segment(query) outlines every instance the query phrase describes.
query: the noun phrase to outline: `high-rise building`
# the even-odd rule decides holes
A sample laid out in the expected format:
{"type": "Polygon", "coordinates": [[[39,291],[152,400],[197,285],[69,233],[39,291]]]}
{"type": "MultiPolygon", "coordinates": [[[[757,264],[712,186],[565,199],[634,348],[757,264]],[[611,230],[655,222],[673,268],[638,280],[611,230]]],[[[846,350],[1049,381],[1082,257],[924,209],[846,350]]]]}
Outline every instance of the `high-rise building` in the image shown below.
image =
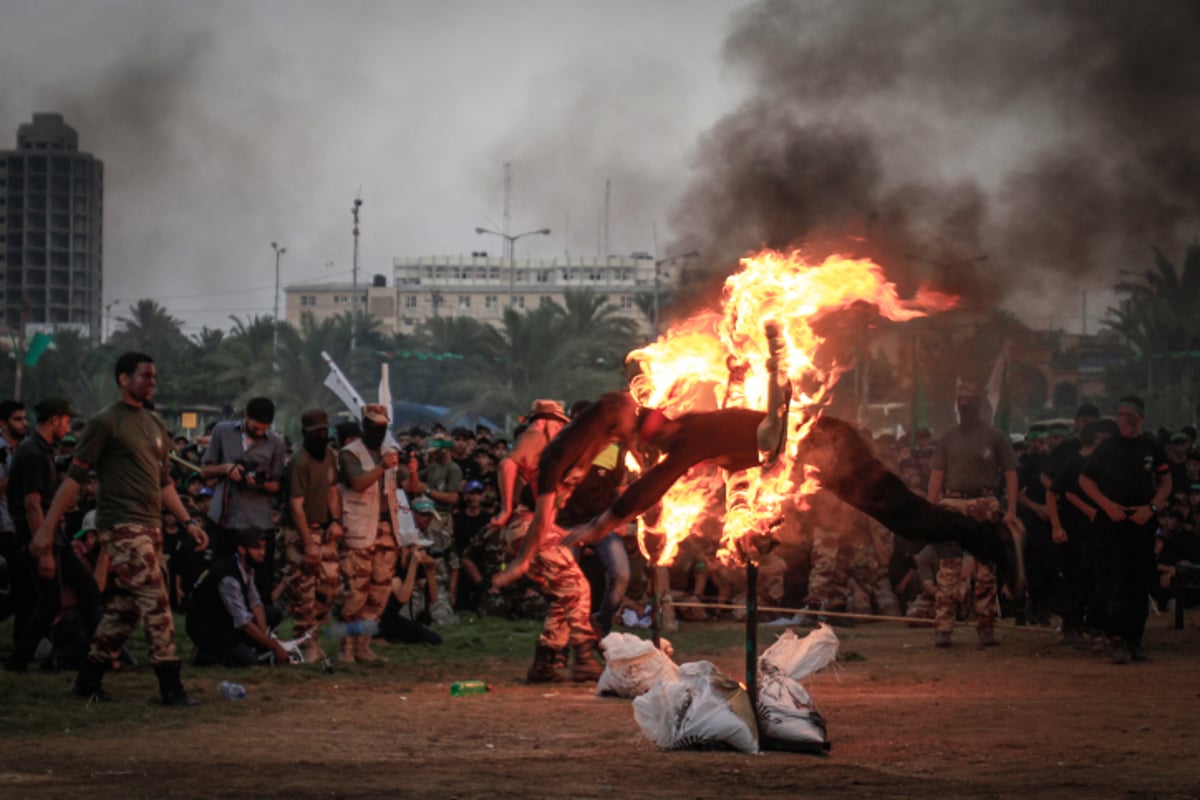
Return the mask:
{"type": "Polygon", "coordinates": [[[57,113],[34,113],[32,122],[18,126],[16,150],[0,150],[0,297],[3,301],[3,321],[11,331],[23,326],[46,330],[70,327],[78,330],[98,344],[101,334],[103,162],[78,149],[78,133],[57,113]]]}

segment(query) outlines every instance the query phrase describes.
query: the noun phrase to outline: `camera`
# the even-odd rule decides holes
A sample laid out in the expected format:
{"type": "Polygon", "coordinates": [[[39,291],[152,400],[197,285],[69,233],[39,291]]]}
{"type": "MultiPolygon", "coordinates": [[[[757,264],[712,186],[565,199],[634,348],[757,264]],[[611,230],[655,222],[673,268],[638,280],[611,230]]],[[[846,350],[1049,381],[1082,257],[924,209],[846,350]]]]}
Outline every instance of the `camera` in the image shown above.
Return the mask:
{"type": "Polygon", "coordinates": [[[243,480],[247,482],[257,483],[261,482],[261,474],[259,470],[255,469],[244,459],[236,459],[233,464],[241,467],[243,472],[243,480]]]}

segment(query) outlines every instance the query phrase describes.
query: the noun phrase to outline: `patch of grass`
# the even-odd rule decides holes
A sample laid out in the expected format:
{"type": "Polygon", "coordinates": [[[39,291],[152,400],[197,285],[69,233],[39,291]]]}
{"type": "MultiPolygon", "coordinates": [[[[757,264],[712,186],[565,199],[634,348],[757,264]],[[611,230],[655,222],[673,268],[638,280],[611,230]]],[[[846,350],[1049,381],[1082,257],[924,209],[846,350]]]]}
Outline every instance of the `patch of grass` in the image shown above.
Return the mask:
{"type": "MultiPolygon", "coordinates": [[[[164,709],[157,705],[157,680],[149,664],[146,643],[140,631],[130,638],[129,647],[142,666],[136,670],[106,675],[104,688],[122,700],[113,704],[90,704],[68,692],[75,672],[43,672],[34,665],[26,675],[0,672],[0,738],[17,735],[95,732],[116,735],[135,726],[159,729],[258,715],[285,707],[290,701],[338,686],[338,692],[383,688],[404,690],[421,683],[446,683],[461,679],[480,679],[495,683],[518,682],[528,667],[542,624],[540,620],[510,620],[464,614],[459,625],[439,628],[443,645],[376,645],[374,649],[388,662],[347,667],[336,664],[332,676],[315,664],[296,667],[231,669],[218,666],[196,667],[185,664],[193,648],[184,631],[184,617],[176,615],[176,650],[185,662],[183,677],[186,688],[202,705],[193,709],[164,709]],[[224,679],[244,684],[253,702],[239,703],[222,700],[215,687],[224,679]]],[[[744,646],[744,627],[737,622],[686,624],[679,631],[665,635],[673,645],[676,663],[721,657],[740,657],[744,646]]],[[[0,624],[0,642],[11,642],[11,619],[0,624]]],[[[337,640],[322,636],[322,648],[336,658],[337,640]]],[[[759,630],[760,651],[775,641],[771,633],[759,630]]],[[[285,622],[278,635],[290,638],[290,622],[285,622]]],[[[635,631],[637,635],[649,638],[649,631],[635,631]]]]}

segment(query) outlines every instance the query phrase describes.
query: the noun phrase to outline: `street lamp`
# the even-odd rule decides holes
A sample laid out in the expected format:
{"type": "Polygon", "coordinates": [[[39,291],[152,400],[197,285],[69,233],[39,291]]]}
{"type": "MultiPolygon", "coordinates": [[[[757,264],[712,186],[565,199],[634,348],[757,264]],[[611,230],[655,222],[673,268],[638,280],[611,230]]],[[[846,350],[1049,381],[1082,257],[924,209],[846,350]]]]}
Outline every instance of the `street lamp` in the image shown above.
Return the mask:
{"type": "Polygon", "coordinates": [[[683,253],[670,256],[654,261],[654,289],[653,324],[655,337],[659,334],[660,290],[660,269],[664,264],[672,263],[678,259],[694,258],[699,256],[699,252],[694,250],[683,253]]]}
{"type": "Polygon", "coordinates": [[[272,366],[273,371],[277,370],[277,353],[279,318],[280,271],[281,256],[286,252],[286,247],[282,247],[272,240],[271,246],[275,253],[275,286],[273,316],[272,366]]]}
{"type": "Polygon", "coordinates": [[[532,235],[550,235],[551,228],[543,228],[513,235],[477,226],[474,231],[478,234],[486,234],[498,236],[504,239],[507,245],[507,256],[510,268],[510,278],[509,307],[513,306],[515,295],[515,242],[524,237],[532,235]]]}
{"type": "Polygon", "coordinates": [[[103,325],[104,341],[108,340],[110,332],[109,329],[110,311],[113,306],[121,302],[121,299],[115,299],[104,305],[104,314],[103,325]]]}

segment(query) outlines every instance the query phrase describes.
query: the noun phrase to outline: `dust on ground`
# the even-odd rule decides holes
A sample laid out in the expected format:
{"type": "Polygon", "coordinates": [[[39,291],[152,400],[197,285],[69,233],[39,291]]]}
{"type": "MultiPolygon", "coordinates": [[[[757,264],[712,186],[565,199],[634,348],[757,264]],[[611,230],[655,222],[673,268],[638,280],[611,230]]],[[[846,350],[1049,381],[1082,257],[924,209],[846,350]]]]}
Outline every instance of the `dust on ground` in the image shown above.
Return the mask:
{"type": "MultiPolygon", "coordinates": [[[[0,797],[141,797],[720,798],[782,796],[821,798],[1049,797],[1200,798],[1200,633],[1195,615],[1177,632],[1164,615],[1150,620],[1151,662],[1123,666],[1059,644],[1049,629],[1005,630],[1000,648],[976,647],[971,629],[960,629],[950,650],[933,649],[928,630],[877,624],[838,629],[843,659],[807,684],[827,721],[832,748],[826,757],[789,753],[661,752],[640,736],[629,701],[595,697],[589,685],[524,686],[516,661],[480,660],[475,675],[493,686],[488,695],[452,697],[447,675],[392,664],[368,667],[380,680],[361,682],[342,672],[297,682],[263,669],[248,679],[249,698],[237,704],[218,697],[215,683],[232,674],[222,670],[185,670],[185,679],[204,710],[153,707],[153,674],[115,676],[108,684],[139,712],[112,725],[96,720],[107,708],[79,704],[76,729],[3,737],[0,759],[0,797]]],[[[733,677],[743,676],[742,648],[728,647],[706,657],[733,677]]],[[[772,640],[771,628],[759,633],[762,649],[772,640]]],[[[676,650],[678,663],[696,657],[676,650]]]]}

